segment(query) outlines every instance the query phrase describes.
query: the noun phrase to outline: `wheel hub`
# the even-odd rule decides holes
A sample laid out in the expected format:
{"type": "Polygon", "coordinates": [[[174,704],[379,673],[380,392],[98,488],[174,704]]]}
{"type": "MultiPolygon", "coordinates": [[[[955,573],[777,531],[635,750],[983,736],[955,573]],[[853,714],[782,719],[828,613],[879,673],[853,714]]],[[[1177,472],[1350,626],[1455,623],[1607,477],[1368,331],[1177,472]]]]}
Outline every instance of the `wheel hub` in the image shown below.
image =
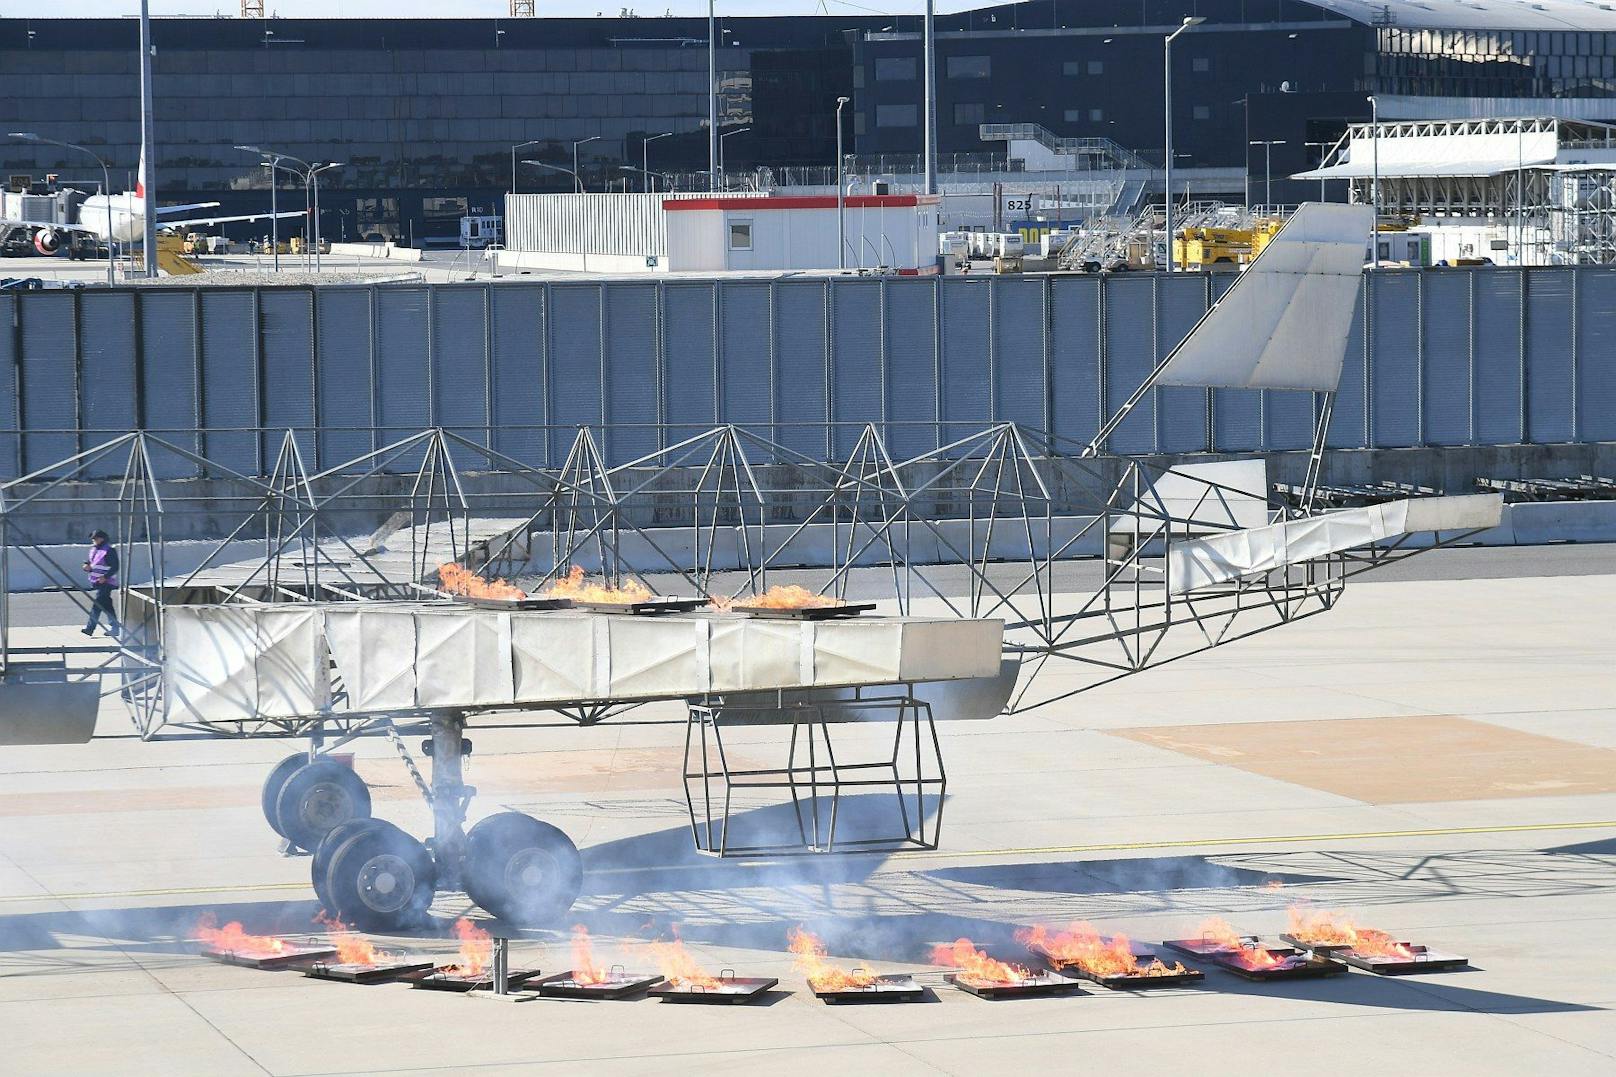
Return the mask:
{"type": "Polygon", "coordinates": [[[358,873],[357,890],[367,907],[379,913],[391,913],[399,910],[409,903],[416,887],[415,873],[405,860],[391,853],[382,853],[366,861],[358,873]]]}
{"type": "Polygon", "coordinates": [[[506,870],[507,887],[511,893],[531,892],[542,887],[550,875],[550,865],[548,856],[541,850],[536,848],[522,849],[510,858],[506,870]]]}
{"type": "Polygon", "coordinates": [[[320,829],[329,829],[352,818],[354,814],[352,799],[345,790],[333,783],[320,783],[310,788],[300,806],[300,816],[309,826],[320,829]]]}

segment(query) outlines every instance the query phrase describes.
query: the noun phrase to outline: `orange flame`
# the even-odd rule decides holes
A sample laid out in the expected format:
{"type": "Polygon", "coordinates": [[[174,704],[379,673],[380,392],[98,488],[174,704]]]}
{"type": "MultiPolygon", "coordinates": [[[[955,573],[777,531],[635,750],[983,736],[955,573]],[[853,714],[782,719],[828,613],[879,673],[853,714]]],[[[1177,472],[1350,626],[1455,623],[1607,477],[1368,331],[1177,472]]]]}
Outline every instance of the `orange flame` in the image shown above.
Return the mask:
{"type": "Polygon", "coordinates": [[[1290,926],[1289,935],[1306,944],[1345,946],[1362,956],[1404,959],[1412,959],[1416,956],[1410,948],[1385,932],[1356,925],[1344,912],[1314,911],[1301,906],[1292,906],[1288,911],[1290,926]]]}
{"type": "Polygon", "coordinates": [[[794,966],[805,978],[812,989],[822,992],[843,991],[868,988],[876,982],[876,976],[865,969],[846,970],[828,963],[826,948],[820,938],[799,928],[792,929],[789,935],[789,950],[794,956],[794,966]]]}
{"type": "Polygon", "coordinates": [[[373,966],[394,958],[393,954],[380,950],[365,937],[353,931],[339,919],[323,912],[316,914],[316,921],[326,927],[330,942],[337,949],[339,964],[348,965],[373,966]]]}
{"type": "Polygon", "coordinates": [[[669,983],[676,987],[690,987],[716,991],[721,985],[719,979],[707,973],[683,944],[675,927],[672,941],[656,940],[648,941],[646,945],[660,972],[669,983]]]}
{"type": "Polygon", "coordinates": [[[476,573],[456,563],[446,563],[439,566],[438,573],[441,589],[452,595],[484,599],[520,600],[528,597],[525,592],[501,579],[487,581],[476,573]]]}
{"type": "Polygon", "coordinates": [[[1157,977],[1183,974],[1187,971],[1180,962],[1169,966],[1158,959],[1152,959],[1148,965],[1141,966],[1127,936],[1119,934],[1110,938],[1104,936],[1089,922],[1074,922],[1065,929],[1052,932],[1041,924],[1016,931],[1016,938],[1036,952],[1044,954],[1057,968],[1076,967],[1096,977],[1131,976],[1157,977]]]}
{"type": "Polygon", "coordinates": [[[951,944],[940,944],[933,947],[932,963],[959,968],[962,976],[974,984],[989,984],[1022,983],[1034,976],[1025,968],[996,960],[976,948],[973,942],[967,938],[961,937],[951,944]]]}
{"type": "Polygon", "coordinates": [[[217,927],[217,918],[211,913],[206,913],[199,919],[196,929],[197,936],[207,948],[222,953],[256,957],[267,957],[279,955],[285,952],[286,946],[283,940],[272,937],[247,934],[239,921],[228,922],[223,928],[217,927]]]}
{"type": "Polygon", "coordinates": [[[772,609],[803,609],[835,607],[843,604],[841,600],[831,596],[818,594],[798,585],[775,585],[762,593],[730,599],[716,597],[711,603],[716,609],[729,610],[736,606],[772,609]]]}
{"type": "Polygon", "coordinates": [[[581,602],[625,604],[647,601],[655,597],[649,588],[637,580],[627,580],[620,588],[586,581],[584,569],[574,564],[566,577],[555,581],[542,592],[544,597],[570,599],[581,602]]]}
{"type": "Polygon", "coordinates": [[[1214,945],[1233,959],[1244,968],[1254,971],[1276,968],[1283,964],[1284,959],[1275,956],[1271,951],[1240,936],[1231,924],[1219,917],[1213,917],[1204,921],[1197,930],[1200,941],[1214,945]]]}
{"type": "Polygon", "coordinates": [[[596,963],[588,930],[583,925],[575,925],[571,941],[572,959],[572,977],[577,984],[599,984],[609,982],[611,978],[609,970],[596,963]]]}
{"type": "Polygon", "coordinates": [[[460,942],[458,963],[445,967],[443,971],[449,974],[467,977],[479,977],[488,971],[492,958],[492,937],[490,933],[478,927],[465,917],[461,917],[454,924],[452,930],[460,942]]]}

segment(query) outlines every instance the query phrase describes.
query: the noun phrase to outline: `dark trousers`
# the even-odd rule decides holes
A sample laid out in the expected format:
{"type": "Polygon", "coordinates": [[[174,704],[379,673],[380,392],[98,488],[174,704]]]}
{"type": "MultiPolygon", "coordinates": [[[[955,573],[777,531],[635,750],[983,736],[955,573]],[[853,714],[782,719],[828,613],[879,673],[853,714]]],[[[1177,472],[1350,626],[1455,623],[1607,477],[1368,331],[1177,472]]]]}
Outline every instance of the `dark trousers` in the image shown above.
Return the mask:
{"type": "Polygon", "coordinates": [[[86,626],[86,631],[93,631],[97,625],[103,612],[108,616],[109,628],[115,632],[120,629],[120,623],[113,605],[112,598],[113,586],[109,584],[91,585],[93,596],[90,618],[86,626]]]}

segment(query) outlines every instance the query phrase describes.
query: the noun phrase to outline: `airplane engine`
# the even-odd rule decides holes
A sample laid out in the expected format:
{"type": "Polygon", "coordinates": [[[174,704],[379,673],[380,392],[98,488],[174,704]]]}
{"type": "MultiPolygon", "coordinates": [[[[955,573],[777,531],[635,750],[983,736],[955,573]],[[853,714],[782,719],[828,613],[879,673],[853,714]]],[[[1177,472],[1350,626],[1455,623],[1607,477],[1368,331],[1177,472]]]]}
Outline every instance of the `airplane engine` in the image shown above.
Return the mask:
{"type": "Polygon", "coordinates": [[[51,255],[57,252],[60,245],[60,235],[54,229],[39,229],[34,236],[34,244],[39,253],[43,255],[51,255]]]}

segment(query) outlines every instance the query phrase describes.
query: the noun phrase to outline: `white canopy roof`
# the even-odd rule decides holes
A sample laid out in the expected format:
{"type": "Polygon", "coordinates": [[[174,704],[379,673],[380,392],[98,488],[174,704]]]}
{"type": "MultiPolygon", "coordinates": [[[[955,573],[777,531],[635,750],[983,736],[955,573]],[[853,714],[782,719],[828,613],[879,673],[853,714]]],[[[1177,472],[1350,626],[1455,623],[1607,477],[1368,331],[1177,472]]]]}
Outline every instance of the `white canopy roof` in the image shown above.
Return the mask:
{"type": "Polygon", "coordinates": [[[1384,178],[1490,176],[1517,169],[1556,162],[1559,146],[1557,124],[1546,120],[1536,123],[1520,122],[1510,131],[1496,123],[1380,124],[1380,138],[1375,138],[1372,125],[1356,124],[1349,128],[1349,141],[1336,153],[1333,164],[1293,175],[1292,179],[1365,179],[1375,174],[1378,141],[1378,174],[1384,178]]]}

